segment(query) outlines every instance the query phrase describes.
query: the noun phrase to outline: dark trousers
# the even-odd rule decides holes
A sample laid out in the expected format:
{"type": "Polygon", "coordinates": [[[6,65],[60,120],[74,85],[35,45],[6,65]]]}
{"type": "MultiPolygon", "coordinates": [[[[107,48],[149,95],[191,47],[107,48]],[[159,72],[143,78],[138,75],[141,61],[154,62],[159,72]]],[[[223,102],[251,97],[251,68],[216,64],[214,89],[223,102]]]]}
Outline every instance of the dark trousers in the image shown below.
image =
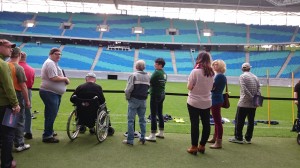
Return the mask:
{"type": "Polygon", "coordinates": [[[151,133],[156,133],[157,129],[157,121],[156,116],[158,116],[159,122],[159,128],[160,130],[164,130],[164,126],[163,109],[163,104],[165,97],[165,93],[160,94],[162,95],[151,95],[150,102],[151,120],[151,133]]]}
{"type": "Polygon", "coordinates": [[[254,127],[254,121],[256,110],[256,108],[249,108],[241,107],[237,107],[237,110],[235,118],[235,138],[238,140],[243,140],[243,129],[245,122],[246,116],[248,121],[247,130],[245,135],[245,139],[248,141],[250,141],[252,139],[254,127]]]}
{"type": "Polygon", "coordinates": [[[222,139],[223,133],[223,127],[222,123],[221,110],[222,103],[214,105],[211,108],[212,116],[214,120],[214,128],[215,126],[214,131],[215,129],[214,135],[216,138],[217,139],[222,139]]]}
{"type": "Polygon", "coordinates": [[[191,143],[193,146],[197,146],[199,141],[199,119],[201,119],[202,125],[202,134],[201,139],[199,144],[203,146],[205,146],[210,134],[210,108],[206,109],[202,109],[196,108],[188,104],[187,105],[187,106],[189,113],[191,125],[191,143]]]}
{"type": "Polygon", "coordinates": [[[13,159],[12,152],[13,141],[15,132],[15,128],[9,127],[2,125],[2,121],[4,116],[5,110],[6,107],[7,109],[7,106],[0,106],[0,125],[1,145],[2,145],[1,152],[1,168],[9,168],[11,167],[11,163],[13,159]]]}

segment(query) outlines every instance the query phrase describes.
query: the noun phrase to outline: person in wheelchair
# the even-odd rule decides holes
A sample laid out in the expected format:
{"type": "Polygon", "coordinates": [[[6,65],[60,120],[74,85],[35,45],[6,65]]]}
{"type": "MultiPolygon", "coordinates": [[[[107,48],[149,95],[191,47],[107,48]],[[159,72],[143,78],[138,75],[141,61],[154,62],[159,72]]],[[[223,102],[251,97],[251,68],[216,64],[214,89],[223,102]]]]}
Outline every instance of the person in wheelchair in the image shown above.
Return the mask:
{"type": "MultiPolygon", "coordinates": [[[[100,105],[104,103],[105,103],[105,99],[102,88],[100,85],[96,84],[96,76],[93,72],[89,72],[85,77],[86,83],[79,85],[76,89],[72,95],[70,99],[71,102],[76,105],[77,109],[77,114],[78,124],[81,125],[80,129],[80,133],[85,133],[86,129],[86,126],[89,127],[89,132],[94,135],[95,131],[94,127],[95,125],[95,120],[97,117],[97,111],[100,105]],[[81,101],[84,99],[91,99],[88,101],[81,101]]],[[[112,129],[110,121],[109,122],[109,135],[112,135],[112,129]]]]}

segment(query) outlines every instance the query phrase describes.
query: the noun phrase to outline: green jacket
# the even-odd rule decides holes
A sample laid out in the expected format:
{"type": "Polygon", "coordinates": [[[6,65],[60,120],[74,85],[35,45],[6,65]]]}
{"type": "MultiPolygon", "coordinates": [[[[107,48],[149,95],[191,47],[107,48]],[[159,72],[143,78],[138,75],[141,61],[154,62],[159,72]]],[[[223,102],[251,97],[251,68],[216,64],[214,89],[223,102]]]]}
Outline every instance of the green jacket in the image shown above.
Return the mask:
{"type": "Polygon", "coordinates": [[[165,86],[167,79],[167,74],[162,70],[155,70],[153,74],[151,75],[150,84],[150,89],[149,91],[150,95],[160,95],[165,92],[165,86]]]}
{"type": "Polygon", "coordinates": [[[0,77],[1,75],[0,82],[0,106],[6,106],[8,105],[15,106],[19,104],[13,84],[11,76],[9,67],[7,63],[7,62],[4,61],[4,56],[0,55],[0,77]]]}

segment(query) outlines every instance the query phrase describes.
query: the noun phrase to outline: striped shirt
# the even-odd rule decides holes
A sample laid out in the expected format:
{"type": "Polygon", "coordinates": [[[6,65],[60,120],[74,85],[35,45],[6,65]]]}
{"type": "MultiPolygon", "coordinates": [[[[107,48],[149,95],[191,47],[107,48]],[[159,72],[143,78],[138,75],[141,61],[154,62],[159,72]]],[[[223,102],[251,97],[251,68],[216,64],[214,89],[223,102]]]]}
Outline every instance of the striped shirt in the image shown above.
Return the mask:
{"type": "Polygon", "coordinates": [[[239,77],[240,89],[240,98],[238,102],[238,106],[241,107],[251,108],[255,108],[257,107],[253,106],[253,99],[254,95],[260,92],[260,87],[258,77],[253,74],[250,72],[245,72],[239,77]]]}

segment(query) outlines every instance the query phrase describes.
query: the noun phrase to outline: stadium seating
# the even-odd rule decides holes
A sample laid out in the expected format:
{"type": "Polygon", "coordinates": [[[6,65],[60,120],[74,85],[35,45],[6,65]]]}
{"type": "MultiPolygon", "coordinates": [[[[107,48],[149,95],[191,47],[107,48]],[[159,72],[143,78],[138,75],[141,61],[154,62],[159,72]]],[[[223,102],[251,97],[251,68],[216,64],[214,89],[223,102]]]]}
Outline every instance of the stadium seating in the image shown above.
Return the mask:
{"type": "Polygon", "coordinates": [[[295,72],[294,75],[295,78],[300,78],[300,71],[299,67],[300,63],[300,51],[296,51],[293,56],[289,62],[287,66],[284,70],[280,77],[281,78],[291,78],[292,76],[292,72],[295,72]]]}
{"type": "Polygon", "coordinates": [[[296,27],[288,26],[273,26],[255,25],[251,25],[250,28],[250,43],[273,43],[286,42],[290,42],[294,32],[295,28],[296,27]]]}
{"type": "Polygon", "coordinates": [[[0,17],[0,32],[9,33],[14,33],[19,34],[23,32],[24,28],[22,25],[22,24],[25,20],[29,20],[33,18],[34,14],[30,13],[26,13],[10,12],[1,12],[0,17]]]}

